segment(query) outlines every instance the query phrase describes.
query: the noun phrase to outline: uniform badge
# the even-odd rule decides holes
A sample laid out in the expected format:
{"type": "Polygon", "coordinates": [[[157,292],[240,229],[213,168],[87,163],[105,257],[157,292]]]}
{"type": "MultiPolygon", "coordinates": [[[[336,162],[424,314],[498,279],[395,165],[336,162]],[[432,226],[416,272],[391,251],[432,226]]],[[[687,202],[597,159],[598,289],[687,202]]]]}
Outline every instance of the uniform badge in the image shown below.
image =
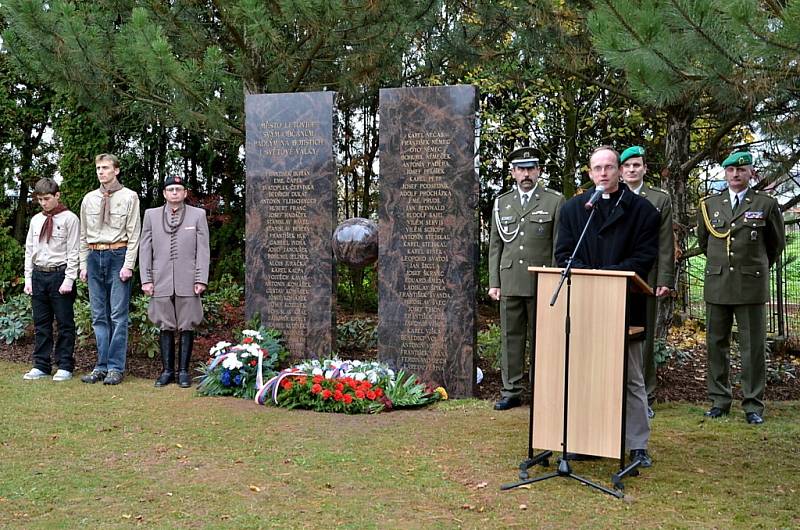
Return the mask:
{"type": "Polygon", "coordinates": [[[531,216],[532,215],[549,215],[549,212],[543,210],[539,210],[539,211],[532,212],[531,216]]]}
{"type": "Polygon", "coordinates": [[[758,231],[754,230],[753,229],[750,233],[750,240],[753,241],[757,241],[758,239],[758,231]]]}
{"type": "Polygon", "coordinates": [[[509,222],[514,220],[514,217],[512,216],[503,216],[505,217],[501,217],[501,222],[509,222]]]}
{"type": "Polygon", "coordinates": [[[720,213],[719,211],[715,211],[713,216],[716,218],[719,217],[720,213]]]}
{"type": "Polygon", "coordinates": [[[761,220],[765,219],[765,216],[763,211],[749,211],[745,212],[745,219],[748,220],[761,220]]]}

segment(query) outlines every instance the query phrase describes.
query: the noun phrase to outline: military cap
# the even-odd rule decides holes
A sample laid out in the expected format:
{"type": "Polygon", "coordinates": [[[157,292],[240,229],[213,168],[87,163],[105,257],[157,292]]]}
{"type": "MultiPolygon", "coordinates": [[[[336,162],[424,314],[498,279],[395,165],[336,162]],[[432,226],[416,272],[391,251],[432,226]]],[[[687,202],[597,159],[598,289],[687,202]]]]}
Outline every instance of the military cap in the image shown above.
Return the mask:
{"type": "Polygon", "coordinates": [[[620,156],[620,164],[624,163],[627,159],[635,157],[645,157],[645,149],[640,146],[631,146],[623,151],[620,156]]]}
{"type": "Polygon", "coordinates": [[[179,185],[183,187],[188,189],[185,179],[180,176],[167,176],[163,182],[162,189],[166,189],[168,187],[172,185],[179,185]]]}
{"type": "Polygon", "coordinates": [[[525,147],[522,147],[515,150],[510,153],[509,158],[510,163],[515,167],[539,167],[539,156],[537,151],[533,148],[529,146],[525,147]]]}
{"type": "Polygon", "coordinates": [[[722,163],[722,167],[725,168],[731,166],[737,167],[746,166],[752,165],[753,161],[752,154],[746,151],[737,151],[730,154],[722,163]]]}

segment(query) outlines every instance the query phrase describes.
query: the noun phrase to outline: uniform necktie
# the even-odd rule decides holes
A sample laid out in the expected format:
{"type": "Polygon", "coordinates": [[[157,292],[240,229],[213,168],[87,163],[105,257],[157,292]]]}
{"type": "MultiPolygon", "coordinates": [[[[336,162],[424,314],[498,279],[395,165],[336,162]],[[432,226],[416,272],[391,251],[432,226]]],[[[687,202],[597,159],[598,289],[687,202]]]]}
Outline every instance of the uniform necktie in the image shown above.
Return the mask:
{"type": "Polygon", "coordinates": [[[739,198],[738,194],[736,194],[732,206],[732,211],[735,212],[739,205],[739,198]]]}
{"type": "Polygon", "coordinates": [[[523,194],[522,197],[522,207],[523,209],[527,207],[529,199],[529,197],[527,194],[523,194]]]}

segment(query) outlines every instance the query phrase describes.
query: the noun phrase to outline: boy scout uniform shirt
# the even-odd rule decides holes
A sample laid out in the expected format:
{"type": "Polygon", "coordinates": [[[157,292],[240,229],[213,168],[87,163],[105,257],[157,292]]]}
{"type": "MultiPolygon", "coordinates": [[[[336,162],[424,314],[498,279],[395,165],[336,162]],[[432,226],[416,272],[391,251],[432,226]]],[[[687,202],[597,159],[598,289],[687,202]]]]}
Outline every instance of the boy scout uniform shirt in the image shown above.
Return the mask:
{"type": "Polygon", "coordinates": [[[566,202],[562,194],[539,185],[534,188],[526,208],[522,208],[519,190],[515,189],[497,197],[492,211],[489,256],[489,288],[501,288],[501,296],[535,296],[535,286],[534,277],[527,269],[531,266],[554,266],[553,248],[557,235],[557,222],[561,207],[566,202]],[[502,239],[498,229],[498,221],[504,232],[503,236],[507,240],[516,232],[514,239],[507,243],[502,239]]]}
{"type": "Polygon", "coordinates": [[[705,302],[719,305],[758,304],[766,303],[769,298],[769,268],[775,262],[785,246],[785,238],[783,220],[778,203],[773,197],[749,188],[738,208],[733,213],[729,194],[727,189],[720,193],[708,196],[701,201],[698,213],[698,244],[707,256],[704,289],[705,302]]]}
{"type": "Polygon", "coordinates": [[[104,224],[102,216],[102,194],[98,188],[86,194],[82,202],[80,212],[80,270],[86,270],[89,244],[98,243],[111,244],[127,240],[127,251],[123,267],[133,271],[137,257],[141,225],[138,195],[130,189],[124,187],[109,196],[110,220],[109,224],[104,224]]]}
{"type": "Polygon", "coordinates": [[[39,240],[46,217],[41,211],[32,218],[26,239],[25,248],[24,276],[26,280],[30,280],[34,266],[45,267],[54,267],[66,265],[65,274],[65,279],[73,284],[78,274],[79,234],[79,219],[72,211],[65,211],[53,216],[52,235],[49,242],[39,240]]]}
{"type": "Polygon", "coordinates": [[[667,191],[644,183],[638,191],[639,195],[647,199],[658,211],[661,217],[661,222],[659,230],[659,252],[651,273],[647,279],[651,287],[662,286],[673,287],[675,283],[674,262],[674,241],[671,199],[667,191]]]}

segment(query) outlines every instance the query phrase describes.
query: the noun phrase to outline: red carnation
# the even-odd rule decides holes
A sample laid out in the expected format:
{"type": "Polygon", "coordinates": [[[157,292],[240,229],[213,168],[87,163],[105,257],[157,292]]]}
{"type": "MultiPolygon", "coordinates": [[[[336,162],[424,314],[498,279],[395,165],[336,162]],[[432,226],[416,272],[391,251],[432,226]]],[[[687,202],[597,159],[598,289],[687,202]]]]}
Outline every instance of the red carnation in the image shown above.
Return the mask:
{"type": "Polygon", "coordinates": [[[371,400],[375,400],[376,398],[377,397],[375,392],[371,390],[366,393],[366,395],[367,399],[371,400]]]}
{"type": "Polygon", "coordinates": [[[324,377],[321,375],[316,375],[312,378],[312,382],[316,384],[320,384],[324,381],[324,377]]]}
{"type": "Polygon", "coordinates": [[[253,342],[253,338],[251,337],[245,337],[242,342],[245,344],[250,344],[253,342]]]}
{"type": "Polygon", "coordinates": [[[298,384],[301,386],[305,386],[307,382],[307,377],[305,376],[301,376],[298,380],[298,384]]]}
{"type": "Polygon", "coordinates": [[[340,390],[336,390],[333,395],[334,399],[337,401],[342,401],[343,397],[343,395],[341,391],[340,390]]]}
{"type": "Polygon", "coordinates": [[[317,394],[321,392],[322,390],[322,388],[320,384],[314,384],[311,389],[311,391],[313,394],[317,394]]]}
{"type": "Polygon", "coordinates": [[[353,399],[352,395],[348,394],[345,394],[343,397],[345,404],[351,404],[353,399]]]}
{"type": "Polygon", "coordinates": [[[326,389],[322,391],[322,398],[326,400],[330,398],[332,394],[332,393],[330,390],[326,389]]]}
{"type": "Polygon", "coordinates": [[[249,364],[254,367],[257,365],[257,360],[253,359],[254,360],[251,360],[249,364]]]}
{"type": "Polygon", "coordinates": [[[291,381],[289,380],[284,380],[281,386],[282,386],[282,388],[286,390],[290,390],[291,389],[293,385],[291,381]]]}
{"type": "Polygon", "coordinates": [[[344,384],[343,384],[340,382],[335,385],[335,390],[340,392],[344,390],[344,384]]]}
{"type": "Polygon", "coordinates": [[[384,392],[382,388],[378,387],[376,387],[375,392],[378,397],[382,397],[384,394],[384,392]]]}
{"type": "Polygon", "coordinates": [[[360,399],[364,399],[365,395],[364,391],[360,390],[356,390],[355,394],[356,398],[360,399]]]}
{"type": "Polygon", "coordinates": [[[358,385],[358,383],[354,380],[351,377],[347,382],[348,386],[352,389],[357,389],[358,385]]]}

